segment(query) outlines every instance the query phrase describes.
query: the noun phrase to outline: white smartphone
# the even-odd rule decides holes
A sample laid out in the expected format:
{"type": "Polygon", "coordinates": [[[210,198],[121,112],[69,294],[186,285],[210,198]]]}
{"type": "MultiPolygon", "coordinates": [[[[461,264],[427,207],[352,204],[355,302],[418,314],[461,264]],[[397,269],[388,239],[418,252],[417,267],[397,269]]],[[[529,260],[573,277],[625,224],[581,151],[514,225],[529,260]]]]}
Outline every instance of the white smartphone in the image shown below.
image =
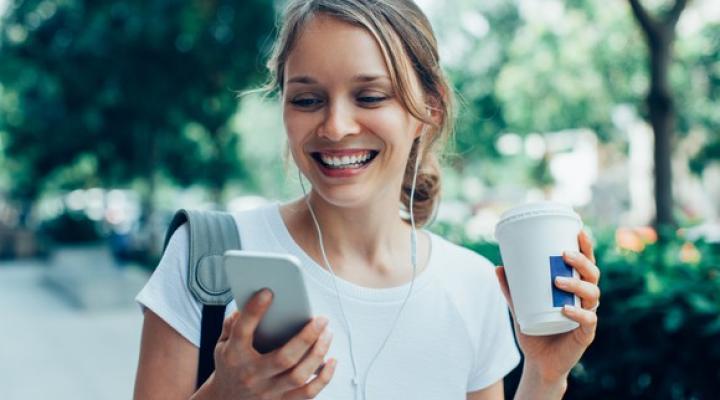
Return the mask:
{"type": "Polygon", "coordinates": [[[312,319],[312,314],[306,288],[300,268],[300,262],[297,257],[287,254],[270,253],[241,250],[229,250],[224,253],[224,266],[230,287],[239,310],[241,310],[247,301],[258,291],[264,288],[270,289],[273,294],[272,303],[260,322],[254,335],[253,344],[257,351],[261,353],[267,353],[282,346],[298,333],[312,319]]]}

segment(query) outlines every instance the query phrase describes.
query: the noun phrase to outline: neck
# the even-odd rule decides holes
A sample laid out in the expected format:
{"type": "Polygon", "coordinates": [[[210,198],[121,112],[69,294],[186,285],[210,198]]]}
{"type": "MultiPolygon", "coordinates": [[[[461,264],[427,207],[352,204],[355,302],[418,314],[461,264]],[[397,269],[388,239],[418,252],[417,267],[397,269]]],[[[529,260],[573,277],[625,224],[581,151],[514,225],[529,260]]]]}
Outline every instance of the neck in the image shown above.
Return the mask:
{"type": "MultiPolygon", "coordinates": [[[[395,274],[401,270],[404,275],[411,270],[410,255],[410,225],[400,219],[398,202],[397,198],[377,199],[367,204],[355,207],[339,207],[329,203],[313,191],[309,195],[308,201],[316,217],[322,233],[324,249],[333,271],[337,274],[351,280],[353,276],[367,276],[368,272],[383,276],[395,274]]],[[[305,197],[293,202],[292,208],[294,216],[289,217],[290,225],[294,222],[296,235],[305,251],[321,265],[328,268],[320,250],[315,226],[305,197]]]]}
{"type": "Polygon", "coordinates": [[[314,212],[321,230],[326,254],[332,264],[334,259],[340,261],[331,265],[338,265],[341,270],[346,264],[355,265],[364,265],[381,273],[388,267],[396,269],[398,265],[407,265],[409,247],[408,243],[410,232],[408,225],[400,219],[397,199],[376,200],[366,205],[355,207],[338,207],[328,203],[314,191],[309,195],[308,202],[314,212]]]}

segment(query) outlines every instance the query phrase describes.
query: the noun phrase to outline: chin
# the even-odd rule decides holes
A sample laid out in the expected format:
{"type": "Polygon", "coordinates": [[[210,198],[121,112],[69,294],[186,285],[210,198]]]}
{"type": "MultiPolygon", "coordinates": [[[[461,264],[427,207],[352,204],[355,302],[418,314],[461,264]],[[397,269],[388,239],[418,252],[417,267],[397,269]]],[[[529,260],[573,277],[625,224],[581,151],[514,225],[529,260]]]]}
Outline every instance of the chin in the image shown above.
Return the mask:
{"type": "Polygon", "coordinates": [[[325,202],[336,207],[345,208],[357,208],[364,207],[376,200],[369,194],[375,192],[361,184],[355,184],[353,185],[339,185],[331,187],[314,186],[314,190],[319,197],[325,202]]]}

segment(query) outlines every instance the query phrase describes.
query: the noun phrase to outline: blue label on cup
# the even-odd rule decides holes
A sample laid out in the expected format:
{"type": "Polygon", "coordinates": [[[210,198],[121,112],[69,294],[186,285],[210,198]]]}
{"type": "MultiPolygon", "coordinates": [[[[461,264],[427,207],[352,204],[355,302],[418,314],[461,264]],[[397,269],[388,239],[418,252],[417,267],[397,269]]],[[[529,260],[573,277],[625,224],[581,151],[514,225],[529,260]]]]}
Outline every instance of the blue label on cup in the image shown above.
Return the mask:
{"type": "Polygon", "coordinates": [[[565,305],[574,305],[574,294],[557,288],[554,282],[557,276],[572,277],[572,267],[565,263],[562,256],[550,256],[551,283],[553,302],[553,307],[562,307],[565,305]]]}

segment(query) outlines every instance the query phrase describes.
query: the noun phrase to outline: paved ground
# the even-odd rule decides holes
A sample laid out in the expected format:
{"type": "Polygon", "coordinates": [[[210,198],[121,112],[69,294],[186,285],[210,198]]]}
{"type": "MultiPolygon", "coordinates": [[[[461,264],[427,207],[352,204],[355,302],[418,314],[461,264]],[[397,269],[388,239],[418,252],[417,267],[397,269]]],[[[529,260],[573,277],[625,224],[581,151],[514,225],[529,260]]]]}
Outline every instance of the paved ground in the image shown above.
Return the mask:
{"type": "MultiPolygon", "coordinates": [[[[0,398],[12,400],[43,399],[103,400],[131,398],[135,371],[137,366],[142,315],[130,296],[121,304],[115,304],[111,307],[90,309],[81,307],[65,293],[45,283],[49,266],[37,261],[0,262],[0,378],[0,398]]],[[[88,265],[93,265],[93,260],[89,260],[88,265]]]]}

